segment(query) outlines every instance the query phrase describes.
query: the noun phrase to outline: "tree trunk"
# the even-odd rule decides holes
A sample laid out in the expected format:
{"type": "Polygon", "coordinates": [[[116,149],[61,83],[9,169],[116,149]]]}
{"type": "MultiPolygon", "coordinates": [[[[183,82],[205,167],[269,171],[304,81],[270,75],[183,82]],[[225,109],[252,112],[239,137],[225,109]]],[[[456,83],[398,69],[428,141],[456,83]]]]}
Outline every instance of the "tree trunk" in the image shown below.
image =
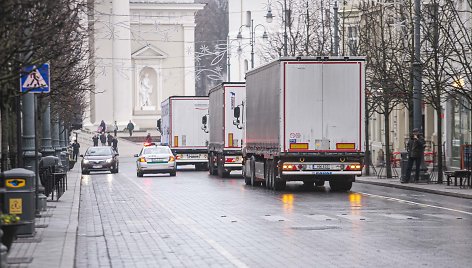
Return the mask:
{"type": "Polygon", "coordinates": [[[391,161],[390,141],[390,137],[389,112],[389,105],[388,101],[384,101],[384,109],[385,107],[384,114],[385,123],[384,127],[385,131],[384,135],[385,139],[385,162],[386,174],[387,178],[392,178],[391,161]]]}
{"type": "MultiPolygon", "coordinates": [[[[8,120],[9,122],[7,102],[1,102],[0,105],[1,123],[0,121],[1,126],[0,127],[2,129],[1,136],[1,171],[3,172],[7,170],[8,158],[8,143],[9,125],[8,120]]],[[[5,96],[2,96],[2,99],[5,99],[5,96]]]]}
{"type": "MultiPolygon", "coordinates": [[[[437,147],[438,145],[437,154],[438,175],[438,183],[443,183],[443,160],[442,156],[443,152],[442,143],[442,124],[441,111],[441,107],[440,105],[436,111],[437,113],[437,147]]],[[[434,166],[434,162],[433,160],[433,164],[434,166]]]]}

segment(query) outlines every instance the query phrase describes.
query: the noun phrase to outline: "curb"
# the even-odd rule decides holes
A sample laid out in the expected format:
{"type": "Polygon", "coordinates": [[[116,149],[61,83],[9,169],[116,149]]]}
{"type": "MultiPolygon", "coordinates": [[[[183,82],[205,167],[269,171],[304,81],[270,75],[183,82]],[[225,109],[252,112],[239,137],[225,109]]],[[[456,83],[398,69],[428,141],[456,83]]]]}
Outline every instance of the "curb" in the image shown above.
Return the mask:
{"type": "Polygon", "coordinates": [[[401,184],[401,185],[386,183],[381,182],[364,180],[357,178],[356,177],[356,182],[359,183],[375,185],[379,186],[390,187],[400,189],[411,190],[421,192],[429,193],[448,196],[468,199],[472,199],[472,193],[470,194],[465,194],[446,191],[431,189],[424,188],[411,186],[401,184]]]}

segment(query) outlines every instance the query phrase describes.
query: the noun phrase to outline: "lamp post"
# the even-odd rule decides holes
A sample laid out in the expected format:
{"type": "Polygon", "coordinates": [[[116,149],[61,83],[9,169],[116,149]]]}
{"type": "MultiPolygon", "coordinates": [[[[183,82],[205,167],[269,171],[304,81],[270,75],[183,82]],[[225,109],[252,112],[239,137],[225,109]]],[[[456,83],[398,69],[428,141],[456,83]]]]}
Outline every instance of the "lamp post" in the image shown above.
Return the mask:
{"type": "MultiPolygon", "coordinates": [[[[284,31],[284,36],[283,34],[284,40],[284,56],[287,56],[288,54],[288,50],[287,39],[288,41],[287,32],[287,20],[291,19],[290,18],[290,14],[291,10],[289,9],[287,9],[287,2],[288,1],[284,0],[283,9],[284,19],[283,17],[284,31]]],[[[265,17],[266,17],[266,21],[267,23],[271,23],[273,20],[273,16],[270,5],[268,8],[268,11],[265,17]]]]}
{"type": "MultiPolygon", "coordinates": [[[[261,27],[264,28],[264,32],[262,36],[263,40],[267,40],[268,39],[268,35],[266,31],[265,26],[261,24],[254,25],[254,23],[253,19],[250,19],[250,26],[249,24],[250,30],[250,35],[251,55],[251,69],[255,68],[254,67],[254,55],[255,35],[255,29],[256,31],[257,27],[261,27]]],[[[242,41],[243,37],[241,32],[241,28],[244,26],[249,26],[244,24],[240,26],[239,31],[237,35],[237,39],[240,41],[242,41]]],[[[248,11],[248,15],[250,16],[250,14],[248,11]]]]}

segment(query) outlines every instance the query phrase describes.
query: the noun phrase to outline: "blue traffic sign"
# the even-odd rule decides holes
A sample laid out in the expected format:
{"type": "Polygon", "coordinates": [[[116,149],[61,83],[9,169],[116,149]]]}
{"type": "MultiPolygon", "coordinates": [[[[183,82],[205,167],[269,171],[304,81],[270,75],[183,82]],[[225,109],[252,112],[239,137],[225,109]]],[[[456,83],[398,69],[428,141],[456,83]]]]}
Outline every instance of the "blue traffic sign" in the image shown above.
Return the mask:
{"type": "Polygon", "coordinates": [[[22,73],[20,79],[20,88],[22,93],[28,93],[26,92],[37,93],[50,93],[50,80],[49,63],[46,63],[39,66],[34,65],[28,66],[23,68],[22,73]]]}

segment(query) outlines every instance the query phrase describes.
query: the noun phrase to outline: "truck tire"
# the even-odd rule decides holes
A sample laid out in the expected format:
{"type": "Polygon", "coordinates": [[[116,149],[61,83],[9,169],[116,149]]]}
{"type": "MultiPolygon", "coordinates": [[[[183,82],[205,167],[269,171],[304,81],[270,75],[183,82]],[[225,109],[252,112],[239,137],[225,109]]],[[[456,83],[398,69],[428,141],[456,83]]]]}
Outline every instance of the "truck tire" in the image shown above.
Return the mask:
{"type": "Polygon", "coordinates": [[[246,171],[245,164],[243,161],[242,172],[242,177],[244,178],[246,186],[247,185],[251,185],[251,179],[248,175],[247,177],[246,171]]]}
{"type": "Polygon", "coordinates": [[[261,186],[261,182],[256,180],[255,171],[255,158],[253,157],[251,157],[251,164],[250,162],[251,168],[251,184],[253,187],[260,186],[261,186]]]}
{"type": "Polygon", "coordinates": [[[325,185],[325,181],[316,181],[314,182],[316,187],[321,187],[325,185]]]}
{"type": "Polygon", "coordinates": [[[315,182],[312,180],[305,179],[304,181],[303,179],[303,183],[304,187],[313,187],[313,186],[315,182]]]}
{"type": "Polygon", "coordinates": [[[218,177],[225,178],[229,177],[230,173],[229,171],[225,170],[224,166],[224,162],[223,158],[218,157],[217,164],[218,177]]]}
{"type": "Polygon", "coordinates": [[[269,175],[270,173],[270,178],[273,190],[278,191],[284,190],[286,187],[286,181],[279,177],[278,178],[278,173],[277,166],[275,161],[270,161],[270,170],[269,175]]]}
{"type": "Polygon", "coordinates": [[[349,191],[352,187],[352,181],[349,177],[349,179],[342,179],[338,178],[340,179],[334,179],[329,181],[329,184],[332,191],[337,192],[344,192],[349,191]]]}
{"type": "Polygon", "coordinates": [[[265,167],[266,171],[266,174],[264,183],[266,188],[268,189],[272,189],[271,180],[271,175],[270,168],[268,164],[267,163],[265,167]]]}
{"type": "Polygon", "coordinates": [[[216,175],[216,172],[214,166],[214,157],[212,152],[209,156],[209,174],[212,175],[216,175]]]}

